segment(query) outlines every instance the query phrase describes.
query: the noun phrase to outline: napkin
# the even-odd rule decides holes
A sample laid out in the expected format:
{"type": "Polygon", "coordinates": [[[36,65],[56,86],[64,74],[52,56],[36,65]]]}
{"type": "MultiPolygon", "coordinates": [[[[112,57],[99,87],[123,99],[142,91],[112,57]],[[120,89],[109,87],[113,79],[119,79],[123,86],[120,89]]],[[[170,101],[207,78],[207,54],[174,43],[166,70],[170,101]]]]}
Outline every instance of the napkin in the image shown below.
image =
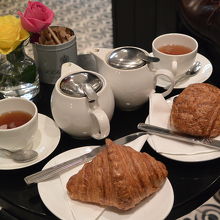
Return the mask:
{"type": "MultiPolygon", "coordinates": [[[[105,211],[105,207],[102,207],[98,205],[95,205],[81,202],[70,199],[67,193],[66,184],[71,176],[79,172],[80,168],[81,170],[83,166],[83,164],[72,169],[71,170],[60,175],[60,182],[63,189],[63,193],[64,199],[66,203],[65,205],[68,206],[68,209],[71,210],[71,214],[69,214],[69,220],[85,220],[83,219],[95,220],[99,218],[103,213],[105,211]]],[[[138,151],[140,151],[149,136],[150,135],[146,134],[129,143],[128,143],[124,145],[129,146],[138,151]]],[[[55,163],[58,164],[64,161],[61,157],[60,159],[57,159],[55,163]]],[[[74,157],[70,154],[67,159],[65,156],[65,160],[73,159],[71,158],[74,157]]]]}
{"type": "MultiPolygon", "coordinates": [[[[67,192],[66,185],[70,177],[75,174],[79,172],[80,169],[82,169],[83,165],[80,165],[60,175],[60,179],[61,185],[63,189],[64,193],[64,200],[69,208],[71,211],[72,216],[70,215],[68,220],[84,220],[88,219],[93,220],[98,219],[98,218],[103,212],[105,208],[100,206],[87,203],[83,203],[78,201],[73,200],[69,197],[67,192]]],[[[57,164],[58,164],[64,161],[62,160],[56,160],[57,164]]],[[[70,157],[65,159],[66,160],[72,159],[70,154],[70,157]]]]}
{"type": "MultiPolygon", "coordinates": [[[[184,142],[172,140],[167,138],[154,135],[150,135],[149,139],[148,140],[149,144],[153,145],[152,147],[154,148],[156,152],[161,153],[176,155],[191,155],[207,153],[214,152],[218,151],[218,150],[199,145],[184,143],[184,142]]],[[[150,101],[149,110],[148,122],[149,124],[165,128],[170,129],[170,116],[172,103],[170,100],[170,104],[166,101],[162,95],[158,93],[155,93],[150,96],[149,101],[150,101]]]]}

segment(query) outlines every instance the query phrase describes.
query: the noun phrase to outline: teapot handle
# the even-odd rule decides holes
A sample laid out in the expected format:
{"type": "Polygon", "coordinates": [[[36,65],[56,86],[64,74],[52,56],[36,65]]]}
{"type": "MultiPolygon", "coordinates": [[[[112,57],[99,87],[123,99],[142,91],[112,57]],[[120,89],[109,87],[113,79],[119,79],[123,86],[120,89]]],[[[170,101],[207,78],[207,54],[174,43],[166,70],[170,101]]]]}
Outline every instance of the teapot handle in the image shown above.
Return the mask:
{"type": "Polygon", "coordinates": [[[162,95],[165,97],[171,93],[175,85],[175,83],[174,76],[172,72],[166,69],[160,69],[156,71],[155,76],[155,85],[156,87],[156,82],[158,77],[161,76],[166,76],[169,80],[171,83],[170,85],[164,93],[163,91],[162,95]]]}
{"type": "Polygon", "coordinates": [[[68,75],[74,72],[84,71],[84,69],[77,65],[71,62],[67,62],[63,64],[61,68],[61,76],[68,75]]]}
{"type": "Polygon", "coordinates": [[[94,122],[94,126],[92,126],[92,132],[91,136],[94,138],[99,140],[105,138],[109,135],[110,129],[110,125],[108,117],[104,111],[99,107],[96,108],[91,110],[90,112],[92,119],[94,122]]]}
{"type": "Polygon", "coordinates": [[[90,113],[93,123],[91,129],[91,136],[96,139],[102,139],[108,136],[108,135],[110,131],[110,125],[108,116],[106,114],[100,107],[97,100],[98,100],[98,96],[91,86],[90,84],[85,83],[82,87],[83,90],[87,97],[90,113]]]}

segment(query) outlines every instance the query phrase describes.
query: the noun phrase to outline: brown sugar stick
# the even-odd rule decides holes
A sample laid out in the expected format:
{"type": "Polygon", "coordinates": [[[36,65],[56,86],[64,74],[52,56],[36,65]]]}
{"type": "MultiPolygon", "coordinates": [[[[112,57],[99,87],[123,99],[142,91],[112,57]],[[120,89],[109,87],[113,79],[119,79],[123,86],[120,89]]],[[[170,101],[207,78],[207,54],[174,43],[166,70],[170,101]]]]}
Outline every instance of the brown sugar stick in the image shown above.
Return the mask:
{"type": "Polygon", "coordinates": [[[54,39],[57,44],[61,44],[60,40],[59,40],[53,31],[49,26],[48,29],[54,39]]]}

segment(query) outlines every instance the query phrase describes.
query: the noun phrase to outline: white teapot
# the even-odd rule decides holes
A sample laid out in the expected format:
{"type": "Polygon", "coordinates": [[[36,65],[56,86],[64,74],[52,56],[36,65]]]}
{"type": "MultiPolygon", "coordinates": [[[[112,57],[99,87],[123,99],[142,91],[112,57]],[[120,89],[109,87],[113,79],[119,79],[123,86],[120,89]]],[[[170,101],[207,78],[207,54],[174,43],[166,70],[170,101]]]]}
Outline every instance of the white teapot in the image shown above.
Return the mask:
{"type": "Polygon", "coordinates": [[[151,67],[151,63],[145,62],[142,58],[136,59],[138,55],[133,53],[133,52],[141,54],[141,56],[150,56],[145,50],[135,47],[127,46],[113,49],[101,48],[97,48],[90,51],[90,52],[95,58],[97,66],[97,72],[101,74],[105,77],[107,81],[110,85],[114,94],[116,104],[120,109],[125,110],[133,110],[139,107],[147,101],[151,93],[155,92],[156,83],[157,77],[162,76],[167,78],[171,83],[170,87],[161,95],[166,96],[172,92],[174,85],[174,77],[171,71],[163,69],[155,70],[151,67]],[[113,56],[118,59],[113,66],[110,62],[113,56]],[[137,63],[131,62],[134,58],[140,62],[137,63]],[[121,66],[122,62],[130,65],[122,65],[121,66]],[[117,56],[120,52],[120,58],[117,56]],[[130,53],[131,50],[133,54],[130,53]]]}
{"type": "Polygon", "coordinates": [[[108,136],[110,129],[110,121],[113,115],[115,103],[113,94],[111,89],[104,77],[97,73],[92,71],[88,71],[83,69],[77,65],[72,63],[66,63],[62,65],[61,72],[61,76],[56,83],[51,96],[51,109],[54,120],[61,129],[70,135],[76,138],[87,138],[91,137],[97,139],[102,139],[108,136]]]}

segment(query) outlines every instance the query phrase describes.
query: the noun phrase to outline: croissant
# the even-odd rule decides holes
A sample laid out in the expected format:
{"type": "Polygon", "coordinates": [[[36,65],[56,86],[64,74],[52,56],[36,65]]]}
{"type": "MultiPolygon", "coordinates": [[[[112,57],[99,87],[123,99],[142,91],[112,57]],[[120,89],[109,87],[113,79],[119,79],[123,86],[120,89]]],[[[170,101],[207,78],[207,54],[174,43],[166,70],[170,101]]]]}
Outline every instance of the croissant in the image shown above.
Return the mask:
{"type": "Polygon", "coordinates": [[[109,139],[106,139],[106,147],[90,162],[85,164],[81,170],[70,178],[66,185],[68,193],[71,199],[86,202],[98,204],[104,206],[112,206],[122,210],[127,210],[132,208],[142,200],[160,189],[164,183],[168,174],[167,170],[164,164],[156,160],[146,153],[137,152],[130,147],[118,145],[113,142],[109,139]]]}
{"type": "Polygon", "coordinates": [[[220,89],[210,84],[206,83],[198,83],[190,85],[181,92],[179,96],[175,99],[172,106],[171,115],[171,126],[176,130],[180,132],[195,136],[206,137],[215,137],[220,135],[220,89]]]}

